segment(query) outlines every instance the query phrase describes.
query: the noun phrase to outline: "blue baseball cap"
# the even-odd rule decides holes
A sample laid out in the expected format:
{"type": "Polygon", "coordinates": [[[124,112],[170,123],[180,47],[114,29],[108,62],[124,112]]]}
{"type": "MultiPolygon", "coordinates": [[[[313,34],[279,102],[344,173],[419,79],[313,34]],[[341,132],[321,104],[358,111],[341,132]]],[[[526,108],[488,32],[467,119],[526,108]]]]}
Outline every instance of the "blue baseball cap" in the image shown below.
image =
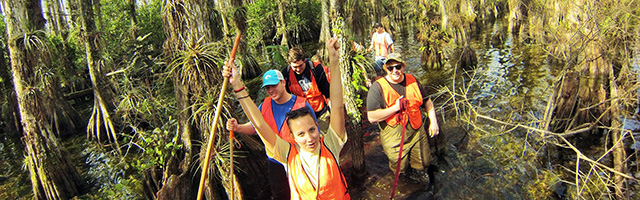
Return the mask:
{"type": "Polygon", "coordinates": [[[263,87],[271,85],[276,85],[282,80],[284,80],[284,78],[281,72],[276,70],[275,70],[271,69],[273,70],[269,70],[263,74],[263,83],[261,87],[263,88],[263,87]]]}

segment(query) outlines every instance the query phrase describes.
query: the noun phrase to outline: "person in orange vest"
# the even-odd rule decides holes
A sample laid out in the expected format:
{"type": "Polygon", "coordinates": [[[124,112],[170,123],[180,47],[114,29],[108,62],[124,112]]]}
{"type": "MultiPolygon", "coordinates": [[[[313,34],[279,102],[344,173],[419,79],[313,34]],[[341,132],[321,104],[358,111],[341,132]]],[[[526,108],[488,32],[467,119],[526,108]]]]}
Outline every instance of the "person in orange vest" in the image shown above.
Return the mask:
{"type": "MultiPolygon", "coordinates": [[[[307,103],[305,98],[292,95],[286,91],[285,86],[284,78],[280,71],[274,70],[270,70],[264,73],[262,88],[264,88],[269,96],[265,98],[263,102],[259,107],[263,116],[273,131],[277,133],[283,139],[289,142],[293,142],[293,138],[289,137],[289,127],[285,124],[286,118],[285,113],[304,107],[311,109],[311,106],[307,103]]],[[[290,199],[290,195],[289,186],[284,166],[273,159],[269,158],[268,167],[269,183],[273,199],[290,199]]],[[[243,134],[252,135],[256,133],[256,131],[251,123],[239,124],[235,118],[231,118],[227,123],[227,130],[243,134]]],[[[314,120],[316,115],[312,113],[314,120]]]]}
{"type": "Polygon", "coordinates": [[[386,56],[394,51],[394,43],[389,33],[385,31],[384,27],[379,23],[375,23],[373,27],[375,30],[371,38],[371,43],[367,51],[375,50],[375,54],[374,58],[375,62],[374,69],[379,73],[383,71],[382,66],[384,62],[386,56]]]}
{"type": "Polygon", "coordinates": [[[287,59],[290,64],[282,69],[282,73],[285,79],[287,91],[294,95],[305,97],[313,109],[318,120],[318,122],[322,130],[326,130],[329,124],[328,122],[330,114],[330,110],[328,100],[330,98],[329,85],[329,81],[321,64],[315,64],[307,59],[305,57],[303,49],[299,47],[294,47],[289,50],[287,59]]]}
{"type": "MultiPolygon", "coordinates": [[[[291,192],[291,199],[350,199],[345,179],[339,165],[339,158],[340,152],[347,139],[345,131],[345,116],[341,84],[332,84],[330,91],[332,95],[332,105],[337,110],[331,113],[330,125],[325,134],[321,134],[317,122],[313,119],[311,110],[305,107],[287,113],[286,123],[290,130],[289,134],[295,142],[288,142],[280,138],[265,119],[260,110],[251,99],[238,75],[237,69],[233,63],[229,63],[230,66],[223,66],[223,77],[228,77],[230,83],[241,106],[257,131],[264,144],[268,156],[285,165],[291,192]]],[[[341,78],[338,66],[338,54],[339,44],[335,38],[327,42],[330,55],[331,67],[333,79],[340,83],[341,78]]]]}
{"type": "Polygon", "coordinates": [[[402,140],[403,128],[405,128],[404,145],[400,168],[400,174],[414,181],[427,182],[428,178],[424,172],[425,166],[429,165],[432,159],[430,149],[428,146],[428,140],[439,134],[439,129],[433,104],[420,83],[413,75],[404,73],[406,65],[399,53],[392,53],[387,56],[384,65],[386,76],[380,78],[370,87],[367,98],[367,110],[368,120],[372,123],[378,123],[380,130],[380,138],[383,149],[389,160],[389,166],[395,174],[397,165],[401,140],[402,140]],[[428,115],[429,123],[424,122],[426,121],[422,114],[422,108],[426,111],[428,115]],[[408,164],[413,169],[405,174],[405,170],[408,164]],[[428,127],[428,137],[426,137],[425,126],[428,127]],[[397,119],[400,114],[400,120],[397,119]]]}
{"type": "Polygon", "coordinates": [[[314,67],[323,66],[324,71],[328,82],[330,83],[331,82],[330,77],[330,71],[328,66],[324,65],[322,60],[319,55],[315,55],[311,57],[311,62],[312,60],[314,67]]]}

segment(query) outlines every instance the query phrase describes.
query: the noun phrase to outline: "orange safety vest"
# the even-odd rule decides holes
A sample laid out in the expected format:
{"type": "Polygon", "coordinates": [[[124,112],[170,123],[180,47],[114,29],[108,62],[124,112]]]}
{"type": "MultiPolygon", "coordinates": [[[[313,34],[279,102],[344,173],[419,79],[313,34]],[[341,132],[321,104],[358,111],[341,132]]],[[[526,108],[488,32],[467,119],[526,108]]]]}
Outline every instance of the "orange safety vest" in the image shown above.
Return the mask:
{"type": "MultiPolygon", "coordinates": [[[[417,130],[422,124],[422,119],[420,107],[423,103],[423,99],[415,77],[409,74],[405,74],[406,83],[405,92],[405,97],[408,103],[406,110],[401,113],[394,114],[385,120],[388,125],[393,126],[398,125],[397,116],[398,114],[402,114],[401,124],[406,125],[408,119],[412,128],[417,130]]],[[[401,96],[394,90],[386,79],[387,78],[381,78],[375,81],[380,84],[383,92],[383,97],[386,103],[389,107],[393,106],[398,98],[401,96]]]]}
{"type": "MultiPolygon", "coordinates": [[[[388,45],[385,39],[386,34],[379,34],[379,33],[376,35],[378,36],[373,38],[374,45],[375,51],[376,56],[381,56],[386,57],[389,53],[389,43],[388,45]]],[[[375,32],[374,35],[375,37],[375,32]]]]}
{"type": "Polygon", "coordinates": [[[298,96],[305,97],[315,112],[319,112],[325,107],[326,103],[326,99],[319,89],[315,78],[313,66],[306,66],[308,67],[312,67],[311,72],[311,79],[312,83],[310,87],[305,94],[299,84],[297,79],[293,70],[289,69],[290,73],[289,77],[290,79],[290,85],[289,89],[291,93],[298,96]]]}
{"type": "Polygon", "coordinates": [[[340,199],[349,200],[350,196],[347,189],[347,184],[339,166],[338,165],[334,156],[325,145],[322,136],[321,141],[321,145],[320,154],[317,165],[318,174],[317,174],[319,189],[311,181],[309,176],[303,168],[303,160],[298,156],[299,152],[292,144],[289,153],[287,162],[289,174],[288,178],[291,189],[291,199],[328,199],[326,200],[340,199]]]}
{"type": "MultiPolygon", "coordinates": [[[[262,115],[269,126],[276,133],[284,140],[288,142],[296,143],[293,138],[290,134],[290,130],[286,121],[286,117],[284,122],[281,127],[280,131],[278,131],[272,108],[272,100],[270,97],[266,97],[263,102],[261,107],[261,111],[262,115]]],[[[296,97],[296,101],[295,101],[293,106],[292,106],[291,110],[295,110],[306,106],[306,99],[302,97],[296,97]]]]}

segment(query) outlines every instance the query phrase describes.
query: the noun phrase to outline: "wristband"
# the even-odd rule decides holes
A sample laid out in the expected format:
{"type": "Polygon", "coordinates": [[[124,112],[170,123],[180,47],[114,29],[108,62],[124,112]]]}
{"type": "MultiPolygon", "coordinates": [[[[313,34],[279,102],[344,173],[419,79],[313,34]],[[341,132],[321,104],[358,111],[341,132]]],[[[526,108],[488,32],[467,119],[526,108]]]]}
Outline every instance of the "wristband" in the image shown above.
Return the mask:
{"type": "Polygon", "coordinates": [[[237,90],[234,90],[234,93],[237,93],[243,91],[245,89],[244,85],[243,87],[237,90]]]}

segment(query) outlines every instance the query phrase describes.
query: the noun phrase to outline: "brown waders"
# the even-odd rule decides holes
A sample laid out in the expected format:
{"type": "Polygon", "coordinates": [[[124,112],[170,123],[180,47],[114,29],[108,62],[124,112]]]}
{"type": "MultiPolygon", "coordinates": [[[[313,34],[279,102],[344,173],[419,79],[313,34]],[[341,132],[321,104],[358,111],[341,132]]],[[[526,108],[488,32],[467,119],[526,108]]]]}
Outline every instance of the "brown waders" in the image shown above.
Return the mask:
{"type": "MultiPolygon", "coordinates": [[[[416,170],[424,170],[425,166],[428,166],[432,160],[428,139],[428,134],[425,129],[425,123],[423,122],[422,126],[417,130],[413,129],[408,123],[406,127],[405,140],[402,155],[402,160],[400,170],[402,174],[406,168],[408,162],[412,168],[416,170]]],[[[386,125],[383,129],[381,126],[380,137],[384,152],[389,160],[389,167],[394,174],[397,166],[398,154],[399,152],[402,129],[401,125],[397,125],[393,127],[386,125]]]]}

